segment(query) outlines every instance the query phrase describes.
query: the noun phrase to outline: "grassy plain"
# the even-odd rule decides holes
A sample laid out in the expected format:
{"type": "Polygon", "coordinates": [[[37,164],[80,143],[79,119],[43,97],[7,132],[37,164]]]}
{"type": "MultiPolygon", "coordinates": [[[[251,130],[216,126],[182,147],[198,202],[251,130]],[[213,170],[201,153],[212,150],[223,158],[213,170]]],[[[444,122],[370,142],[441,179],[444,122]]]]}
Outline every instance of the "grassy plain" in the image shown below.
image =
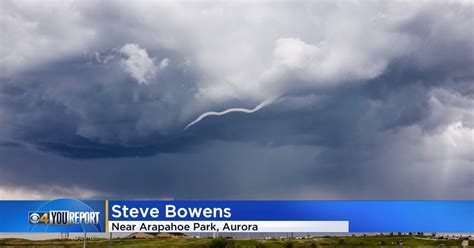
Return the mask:
{"type": "MultiPolygon", "coordinates": [[[[398,247],[401,240],[403,243],[403,247],[461,247],[461,240],[442,240],[434,239],[424,236],[385,236],[354,236],[340,237],[320,237],[308,239],[260,240],[233,240],[221,238],[213,239],[209,239],[203,238],[199,239],[195,238],[164,238],[142,239],[114,239],[112,243],[112,247],[137,247],[141,248],[152,247],[187,247],[206,248],[231,247],[254,248],[266,247],[271,248],[283,248],[300,247],[302,248],[323,247],[398,247]]],[[[47,240],[35,241],[23,239],[0,239],[0,247],[59,247],[63,247],[78,248],[83,246],[82,240],[47,240]]],[[[109,247],[109,240],[87,240],[87,247],[109,247]]],[[[468,244],[473,248],[473,240],[468,244]]]]}

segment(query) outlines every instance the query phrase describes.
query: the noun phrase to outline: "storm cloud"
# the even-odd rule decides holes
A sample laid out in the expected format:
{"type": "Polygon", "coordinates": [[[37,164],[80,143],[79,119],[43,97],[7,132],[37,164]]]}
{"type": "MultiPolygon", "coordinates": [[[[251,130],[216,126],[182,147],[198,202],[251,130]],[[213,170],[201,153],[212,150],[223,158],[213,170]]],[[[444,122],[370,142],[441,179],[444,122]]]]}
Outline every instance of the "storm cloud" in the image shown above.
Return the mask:
{"type": "Polygon", "coordinates": [[[470,199],[474,197],[474,59],[473,6],[470,2],[424,3],[387,2],[383,3],[351,2],[199,3],[51,1],[43,2],[2,1],[0,68],[0,198],[37,196],[42,191],[44,196],[171,198],[240,198],[407,199],[470,199]]]}

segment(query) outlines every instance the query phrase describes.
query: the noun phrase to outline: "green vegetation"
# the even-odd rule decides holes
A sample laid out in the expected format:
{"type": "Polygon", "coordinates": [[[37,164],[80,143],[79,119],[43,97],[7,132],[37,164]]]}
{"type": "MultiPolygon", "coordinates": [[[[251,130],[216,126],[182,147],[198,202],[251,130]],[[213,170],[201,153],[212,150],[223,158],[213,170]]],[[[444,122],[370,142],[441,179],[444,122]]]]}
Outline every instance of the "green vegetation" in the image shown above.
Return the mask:
{"type": "MultiPolygon", "coordinates": [[[[212,239],[178,238],[129,239],[113,239],[113,247],[139,247],[143,248],[150,247],[182,247],[211,248],[229,248],[233,247],[252,248],[259,248],[263,247],[274,248],[307,248],[324,247],[328,248],[333,247],[398,247],[398,243],[401,241],[404,247],[443,247],[461,247],[461,240],[444,240],[432,239],[426,236],[406,236],[386,235],[384,236],[364,236],[330,237],[322,237],[307,239],[264,240],[235,240],[222,238],[212,239]]],[[[0,239],[0,247],[71,247],[82,247],[82,241],[78,240],[54,240],[34,241],[23,239],[0,239]]],[[[87,247],[109,247],[109,240],[92,240],[87,242],[87,247]]],[[[470,241],[471,248],[474,241],[470,241]]]]}

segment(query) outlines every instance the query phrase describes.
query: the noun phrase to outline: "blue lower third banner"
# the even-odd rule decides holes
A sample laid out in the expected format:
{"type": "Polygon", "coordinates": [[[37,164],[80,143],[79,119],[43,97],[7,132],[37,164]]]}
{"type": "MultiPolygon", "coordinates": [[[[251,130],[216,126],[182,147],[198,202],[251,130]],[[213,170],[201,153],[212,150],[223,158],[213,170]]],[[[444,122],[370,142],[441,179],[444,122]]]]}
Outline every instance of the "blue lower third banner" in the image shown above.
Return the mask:
{"type": "Polygon", "coordinates": [[[336,200],[332,201],[314,200],[274,201],[172,201],[150,200],[80,200],[67,198],[48,201],[0,201],[0,232],[339,232],[343,233],[348,232],[474,232],[474,201],[354,201],[336,200]]]}

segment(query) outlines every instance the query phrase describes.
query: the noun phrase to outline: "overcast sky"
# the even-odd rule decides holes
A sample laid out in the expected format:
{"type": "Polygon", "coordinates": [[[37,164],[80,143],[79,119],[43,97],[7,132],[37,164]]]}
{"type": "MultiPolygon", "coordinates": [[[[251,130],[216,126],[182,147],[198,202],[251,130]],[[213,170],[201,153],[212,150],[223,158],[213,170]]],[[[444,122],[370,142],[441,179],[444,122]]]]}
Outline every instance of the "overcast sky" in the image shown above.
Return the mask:
{"type": "Polygon", "coordinates": [[[474,5],[469,1],[411,3],[391,1],[380,2],[334,1],[267,2],[258,4],[243,2],[61,1],[17,1],[1,0],[0,89],[0,199],[45,199],[67,196],[86,198],[213,199],[474,199],[474,5]]]}

